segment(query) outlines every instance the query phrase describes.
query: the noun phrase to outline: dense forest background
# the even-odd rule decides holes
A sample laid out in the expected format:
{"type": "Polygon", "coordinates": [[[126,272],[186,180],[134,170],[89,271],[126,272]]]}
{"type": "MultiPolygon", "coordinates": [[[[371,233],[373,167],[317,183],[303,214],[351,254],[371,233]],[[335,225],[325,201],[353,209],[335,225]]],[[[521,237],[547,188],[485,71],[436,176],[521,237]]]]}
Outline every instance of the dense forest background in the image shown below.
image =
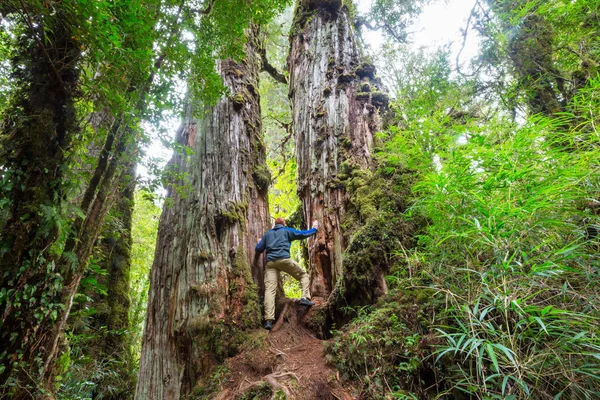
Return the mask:
{"type": "Polygon", "coordinates": [[[346,0],[2,0],[0,10],[0,399],[39,399],[589,399],[600,398],[599,248],[600,2],[596,0],[473,0],[459,37],[419,48],[414,24],[428,8],[444,0],[375,0],[358,4],[346,0]],[[264,260],[252,251],[257,241],[279,215],[301,230],[317,219],[321,227],[317,236],[292,247],[292,257],[308,269],[315,306],[307,311],[288,299],[300,297],[299,285],[289,277],[281,277],[275,331],[261,330],[264,260]]]}

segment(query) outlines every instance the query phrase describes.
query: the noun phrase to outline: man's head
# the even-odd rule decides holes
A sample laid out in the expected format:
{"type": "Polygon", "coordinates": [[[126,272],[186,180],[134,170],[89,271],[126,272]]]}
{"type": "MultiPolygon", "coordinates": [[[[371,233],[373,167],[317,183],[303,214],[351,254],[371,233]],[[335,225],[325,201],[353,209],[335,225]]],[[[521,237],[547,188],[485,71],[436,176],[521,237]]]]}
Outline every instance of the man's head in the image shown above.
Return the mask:
{"type": "Polygon", "coordinates": [[[275,225],[283,225],[285,226],[286,224],[285,219],[280,217],[279,217],[275,219],[275,225]]]}

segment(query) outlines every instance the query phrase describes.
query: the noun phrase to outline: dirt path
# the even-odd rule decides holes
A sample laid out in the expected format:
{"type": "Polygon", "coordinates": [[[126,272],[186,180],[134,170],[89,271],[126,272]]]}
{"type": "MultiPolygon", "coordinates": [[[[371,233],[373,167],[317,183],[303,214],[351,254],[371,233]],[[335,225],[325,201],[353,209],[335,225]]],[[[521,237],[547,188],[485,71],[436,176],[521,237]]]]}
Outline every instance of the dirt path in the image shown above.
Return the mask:
{"type": "Polygon", "coordinates": [[[230,377],[216,399],[220,400],[233,399],[284,399],[311,400],[315,399],[332,400],[350,400],[355,399],[343,387],[335,370],[326,363],[324,346],[325,342],[316,338],[304,325],[303,321],[309,309],[298,305],[297,301],[288,300],[285,304],[282,312],[272,331],[268,333],[266,340],[267,346],[244,352],[228,360],[226,364],[230,372],[230,377]]]}

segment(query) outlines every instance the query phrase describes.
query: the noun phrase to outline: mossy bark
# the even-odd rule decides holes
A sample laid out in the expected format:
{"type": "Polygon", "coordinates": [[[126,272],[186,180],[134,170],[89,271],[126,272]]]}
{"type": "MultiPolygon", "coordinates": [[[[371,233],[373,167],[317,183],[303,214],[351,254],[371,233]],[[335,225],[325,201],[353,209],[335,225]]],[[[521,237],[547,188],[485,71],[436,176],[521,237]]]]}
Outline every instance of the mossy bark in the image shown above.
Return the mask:
{"type": "Polygon", "coordinates": [[[260,327],[260,296],[263,278],[262,261],[253,259],[255,243],[268,228],[269,220],[267,201],[268,180],[261,172],[265,170],[265,154],[262,142],[259,95],[256,90],[260,65],[254,46],[256,32],[251,29],[244,62],[226,60],[218,62],[218,69],[232,97],[225,96],[212,108],[193,103],[187,107],[185,119],[177,134],[177,143],[193,152],[176,152],[168,166],[173,175],[159,227],[155,258],[151,276],[151,286],[136,395],[136,399],[178,399],[190,393],[194,387],[202,384],[212,366],[235,353],[238,347],[245,339],[244,331],[260,327]]]}
{"type": "Polygon", "coordinates": [[[371,150],[374,132],[379,128],[378,108],[373,105],[370,94],[358,97],[359,86],[374,81],[374,74],[362,74],[361,61],[354,29],[346,7],[335,1],[298,0],[290,39],[291,45],[288,59],[294,130],[296,137],[296,154],[298,162],[298,192],[303,204],[305,219],[308,223],[317,219],[320,223],[319,233],[308,242],[312,296],[327,298],[342,276],[342,255],[347,243],[342,227],[347,194],[340,180],[344,163],[353,167],[368,168],[371,164],[371,150]]]}
{"type": "MultiPolygon", "coordinates": [[[[32,398],[40,384],[40,378],[51,368],[54,357],[50,332],[54,324],[58,305],[51,300],[60,292],[60,277],[56,270],[55,260],[58,249],[53,246],[61,234],[61,228],[66,222],[64,207],[66,200],[65,173],[69,165],[68,150],[77,132],[77,118],[74,104],[78,89],[81,51],[68,22],[74,17],[58,6],[40,25],[29,20],[18,39],[17,50],[12,61],[12,75],[16,88],[0,125],[0,198],[7,201],[1,208],[6,207],[6,218],[0,233],[0,289],[4,295],[0,305],[0,341],[2,345],[0,382],[13,384],[12,389],[0,386],[0,398],[9,390],[11,398],[32,398]]],[[[10,3],[2,6],[4,15],[24,12],[10,3]]]]}
{"type": "Polygon", "coordinates": [[[129,335],[130,323],[129,319],[130,303],[130,285],[132,233],[132,223],[134,204],[136,163],[130,162],[127,174],[121,182],[115,197],[112,210],[113,218],[104,225],[106,237],[102,242],[98,250],[102,252],[102,262],[100,267],[107,271],[106,276],[98,276],[99,283],[106,285],[106,295],[92,294],[93,302],[91,306],[97,310],[91,322],[98,331],[106,333],[89,344],[94,348],[88,349],[87,356],[95,357],[98,361],[112,365],[113,373],[118,374],[119,378],[115,380],[112,375],[98,377],[97,386],[95,397],[111,400],[125,400],[133,397],[135,386],[135,377],[130,369],[133,359],[130,349],[131,343],[129,335]]]}

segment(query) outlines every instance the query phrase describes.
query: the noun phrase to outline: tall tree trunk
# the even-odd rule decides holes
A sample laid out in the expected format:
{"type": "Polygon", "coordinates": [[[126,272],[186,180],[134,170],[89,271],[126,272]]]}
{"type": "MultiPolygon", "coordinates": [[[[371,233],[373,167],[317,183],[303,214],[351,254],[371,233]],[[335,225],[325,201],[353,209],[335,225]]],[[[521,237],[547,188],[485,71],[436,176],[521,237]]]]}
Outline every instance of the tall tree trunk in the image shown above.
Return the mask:
{"type": "Polygon", "coordinates": [[[215,107],[188,106],[183,124],[177,133],[177,140],[183,149],[190,147],[194,153],[177,152],[168,166],[175,178],[168,190],[168,197],[161,217],[154,263],[151,275],[151,286],[136,395],[136,399],[178,399],[187,394],[200,382],[214,363],[233,354],[244,339],[243,330],[259,327],[260,322],[259,287],[262,281],[262,267],[251,259],[257,239],[264,233],[269,223],[267,192],[270,178],[265,162],[264,148],[262,143],[258,83],[259,61],[254,49],[255,31],[249,34],[245,62],[219,61],[218,69],[232,96],[222,98],[215,107]]]}
{"type": "Polygon", "coordinates": [[[130,305],[130,285],[132,233],[132,221],[134,205],[136,166],[135,162],[130,162],[126,176],[119,186],[113,206],[116,222],[107,228],[115,229],[111,236],[103,241],[102,248],[105,254],[104,264],[107,274],[104,278],[107,289],[106,295],[96,299],[94,306],[99,310],[101,314],[95,324],[98,329],[105,327],[109,332],[94,344],[96,348],[85,354],[97,354],[97,359],[109,364],[114,373],[118,374],[118,379],[114,379],[114,375],[100,377],[96,394],[103,399],[120,399],[124,400],[133,397],[135,383],[135,378],[127,368],[131,360],[130,348],[131,342],[128,332],[130,325],[129,317],[130,305]]]}
{"type": "Polygon", "coordinates": [[[388,103],[385,94],[375,90],[374,66],[362,64],[356,41],[356,35],[346,8],[340,1],[298,0],[290,39],[291,43],[289,58],[290,96],[292,103],[293,122],[296,138],[296,152],[298,167],[298,191],[302,202],[307,223],[317,219],[320,223],[320,229],[314,239],[309,239],[309,257],[312,295],[327,298],[343,276],[342,256],[346,243],[342,226],[347,195],[341,180],[354,168],[368,168],[371,163],[370,151],[373,140],[373,134],[379,127],[377,106],[384,106],[388,103]]]}
{"type": "MultiPolygon", "coordinates": [[[[132,221],[134,204],[136,163],[131,162],[128,168],[126,179],[121,183],[119,192],[116,198],[114,207],[117,212],[121,227],[118,237],[110,240],[108,244],[108,268],[107,301],[110,312],[106,319],[108,330],[113,331],[122,331],[129,328],[129,313],[130,303],[129,292],[130,284],[132,232],[132,221]]],[[[105,352],[116,354],[118,359],[123,357],[118,355],[126,351],[127,342],[122,333],[111,333],[105,344],[105,352]]]]}
{"type": "MultiPolygon", "coordinates": [[[[29,391],[39,383],[40,360],[45,352],[43,326],[53,325],[61,306],[51,300],[60,290],[62,279],[55,265],[57,249],[55,243],[67,223],[64,211],[65,195],[65,172],[70,162],[66,155],[77,128],[74,100],[79,79],[80,50],[71,28],[73,16],[60,7],[53,8],[53,15],[45,15],[43,24],[34,18],[43,18],[11,3],[2,6],[1,12],[18,14],[27,27],[19,38],[19,50],[13,61],[13,76],[18,86],[4,117],[0,132],[0,197],[8,201],[8,217],[0,233],[0,341],[2,345],[0,382],[16,383],[13,398],[30,397],[29,391]]],[[[0,397],[5,392],[0,387],[0,397]]]]}

